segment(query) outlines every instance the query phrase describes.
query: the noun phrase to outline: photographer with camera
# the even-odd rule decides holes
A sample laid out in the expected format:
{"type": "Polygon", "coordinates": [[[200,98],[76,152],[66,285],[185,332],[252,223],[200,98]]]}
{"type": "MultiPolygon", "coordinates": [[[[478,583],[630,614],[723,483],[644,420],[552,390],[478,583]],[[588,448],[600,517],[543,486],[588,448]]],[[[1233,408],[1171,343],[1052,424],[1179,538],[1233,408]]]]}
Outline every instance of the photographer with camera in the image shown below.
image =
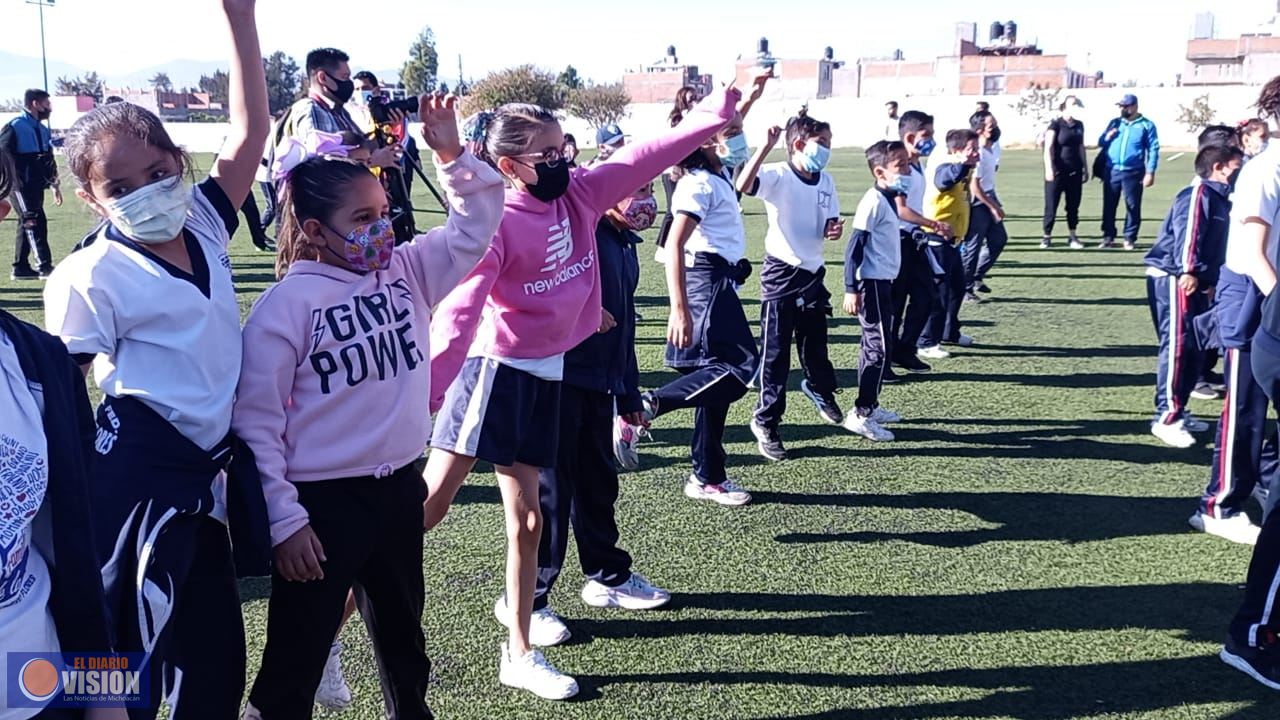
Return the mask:
{"type": "Polygon", "coordinates": [[[395,111],[404,112],[405,116],[394,135],[402,139],[402,154],[399,161],[399,169],[402,174],[407,193],[411,196],[415,168],[421,169],[420,154],[414,137],[408,130],[408,115],[416,111],[417,98],[409,98],[394,100],[381,86],[377,77],[371,72],[366,70],[355,74],[354,79],[360,83],[360,88],[371,122],[376,126],[392,126],[391,112],[395,111]]]}

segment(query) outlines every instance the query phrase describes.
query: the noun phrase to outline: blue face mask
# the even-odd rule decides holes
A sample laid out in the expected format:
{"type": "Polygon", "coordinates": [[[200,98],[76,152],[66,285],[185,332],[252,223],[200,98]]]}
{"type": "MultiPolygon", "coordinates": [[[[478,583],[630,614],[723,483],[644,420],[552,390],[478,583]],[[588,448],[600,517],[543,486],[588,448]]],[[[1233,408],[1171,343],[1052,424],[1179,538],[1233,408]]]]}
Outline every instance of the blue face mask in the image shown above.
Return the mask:
{"type": "Polygon", "coordinates": [[[889,189],[897,194],[905,196],[909,194],[910,184],[908,176],[904,175],[900,175],[889,185],[889,189]]]}
{"type": "Polygon", "coordinates": [[[830,149],[814,141],[809,141],[800,154],[800,159],[805,171],[811,173],[817,173],[822,171],[826,167],[829,162],[831,153],[830,149]]]}
{"type": "Polygon", "coordinates": [[[936,142],[931,138],[917,140],[916,147],[917,151],[923,156],[929,156],[936,147],[936,142]]]}
{"type": "Polygon", "coordinates": [[[725,143],[726,154],[718,154],[719,159],[724,166],[729,169],[735,168],[745,163],[750,157],[750,150],[745,135],[741,134],[726,138],[725,143]]]}

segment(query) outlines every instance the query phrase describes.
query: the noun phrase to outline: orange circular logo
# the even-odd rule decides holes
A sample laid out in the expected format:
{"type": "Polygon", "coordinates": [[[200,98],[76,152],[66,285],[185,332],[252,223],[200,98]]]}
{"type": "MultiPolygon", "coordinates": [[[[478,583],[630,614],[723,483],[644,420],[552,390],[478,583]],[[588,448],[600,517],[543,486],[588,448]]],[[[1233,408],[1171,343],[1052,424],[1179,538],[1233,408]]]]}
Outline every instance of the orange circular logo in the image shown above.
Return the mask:
{"type": "Polygon", "coordinates": [[[60,684],[59,672],[56,666],[48,660],[43,658],[33,658],[25,663],[19,672],[20,688],[25,696],[32,701],[43,701],[52,698],[58,691],[60,684]]]}

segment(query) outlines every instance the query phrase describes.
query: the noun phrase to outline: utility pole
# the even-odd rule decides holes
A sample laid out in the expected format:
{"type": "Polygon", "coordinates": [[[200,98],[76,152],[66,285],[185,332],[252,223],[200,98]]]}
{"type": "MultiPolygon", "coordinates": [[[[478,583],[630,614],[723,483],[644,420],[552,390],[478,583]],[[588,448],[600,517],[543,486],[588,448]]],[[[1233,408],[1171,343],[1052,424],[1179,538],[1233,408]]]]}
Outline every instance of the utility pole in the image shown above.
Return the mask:
{"type": "Polygon", "coordinates": [[[39,10],[42,56],[43,80],[43,89],[48,91],[49,87],[45,38],[44,15],[43,11],[46,6],[51,7],[55,6],[55,0],[26,0],[27,4],[37,5],[39,10]]]}

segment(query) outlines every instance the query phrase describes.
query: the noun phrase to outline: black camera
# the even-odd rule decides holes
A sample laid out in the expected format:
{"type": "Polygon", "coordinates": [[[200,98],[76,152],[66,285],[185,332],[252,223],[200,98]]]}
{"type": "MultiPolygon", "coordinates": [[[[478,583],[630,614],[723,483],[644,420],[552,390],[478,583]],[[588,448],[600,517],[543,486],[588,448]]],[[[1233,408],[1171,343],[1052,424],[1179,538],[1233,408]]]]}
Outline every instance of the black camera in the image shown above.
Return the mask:
{"type": "Polygon", "coordinates": [[[390,122],[390,111],[395,110],[408,114],[417,113],[419,105],[417,98],[408,98],[400,100],[392,100],[383,95],[369,98],[368,107],[372,119],[379,124],[385,124],[390,122]]]}

